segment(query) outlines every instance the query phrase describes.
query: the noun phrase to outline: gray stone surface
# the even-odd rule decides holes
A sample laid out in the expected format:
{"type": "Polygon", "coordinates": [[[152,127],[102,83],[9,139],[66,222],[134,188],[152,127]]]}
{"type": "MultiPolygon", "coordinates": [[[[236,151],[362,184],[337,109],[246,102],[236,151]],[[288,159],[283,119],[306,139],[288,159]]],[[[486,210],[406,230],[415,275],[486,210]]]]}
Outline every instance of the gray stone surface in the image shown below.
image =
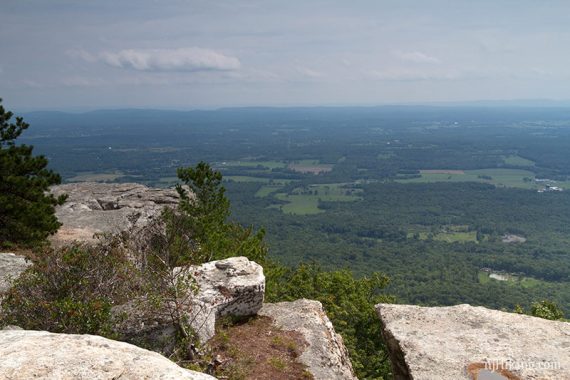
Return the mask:
{"type": "Polygon", "coordinates": [[[173,189],[163,189],[149,188],[143,185],[134,183],[114,184],[83,182],[53,186],[50,191],[55,195],[68,194],[68,199],[63,205],[56,208],[56,216],[63,225],[51,239],[55,245],[67,244],[74,241],[89,242],[95,241],[94,234],[101,233],[117,233],[123,231],[131,231],[143,228],[159,215],[165,206],[175,206],[178,202],[178,193],[173,189]]]}
{"type": "MultiPolygon", "coordinates": [[[[188,320],[193,329],[198,335],[201,342],[206,342],[214,336],[216,319],[225,315],[238,316],[246,316],[255,315],[262,306],[265,289],[265,279],[262,266],[244,257],[234,257],[224,260],[208,262],[202,265],[189,268],[189,273],[194,279],[198,288],[197,292],[190,297],[179,297],[187,300],[186,310],[188,320]]],[[[151,316],[144,313],[144,309],[150,309],[145,306],[145,300],[138,299],[113,308],[113,313],[121,322],[118,328],[119,332],[134,340],[139,339],[146,341],[152,341],[159,345],[154,348],[163,352],[168,352],[174,330],[170,323],[167,312],[153,312],[151,316]]],[[[181,267],[174,270],[180,271],[181,267]]]]}
{"type": "Polygon", "coordinates": [[[468,372],[475,373],[486,364],[490,367],[502,369],[504,378],[517,379],[570,379],[570,323],[546,320],[538,318],[465,305],[459,305],[451,307],[423,307],[407,305],[380,304],[376,306],[383,326],[383,334],[389,349],[396,379],[433,380],[455,380],[476,378],[468,372]]]}
{"type": "Polygon", "coordinates": [[[216,378],[204,374],[184,369],[159,354],[132,345],[103,338],[98,336],[85,335],[56,334],[40,331],[10,330],[0,331],[0,378],[8,380],[47,379],[70,380],[108,380],[113,379],[136,380],[150,379],[173,380],[177,379],[212,380],[216,378]]]}
{"type": "Polygon", "coordinates": [[[314,376],[315,380],[332,380],[355,379],[347,351],[341,336],[337,334],[325,313],[320,302],[311,300],[301,299],[293,302],[284,302],[272,304],[264,304],[258,314],[270,317],[278,328],[289,331],[296,331],[304,337],[308,345],[298,359],[302,363],[307,366],[307,370],[314,376]]]}
{"type": "Polygon", "coordinates": [[[11,280],[15,279],[32,264],[28,261],[22,256],[16,255],[12,253],[0,253],[0,296],[8,290],[10,286],[11,280]]]}

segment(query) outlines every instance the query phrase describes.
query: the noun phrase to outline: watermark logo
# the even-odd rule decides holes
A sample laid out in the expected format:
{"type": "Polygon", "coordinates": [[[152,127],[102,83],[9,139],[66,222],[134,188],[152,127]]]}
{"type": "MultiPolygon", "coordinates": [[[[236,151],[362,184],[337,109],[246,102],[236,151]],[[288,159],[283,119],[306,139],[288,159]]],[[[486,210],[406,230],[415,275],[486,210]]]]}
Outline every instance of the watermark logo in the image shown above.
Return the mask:
{"type": "Polygon", "coordinates": [[[530,359],[522,360],[518,360],[495,358],[497,359],[486,359],[484,362],[484,368],[491,371],[495,371],[506,370],[510,371],[531,370],[561,370],[561,362],[553,360],[551,361],[538,361],[530,359]]]}

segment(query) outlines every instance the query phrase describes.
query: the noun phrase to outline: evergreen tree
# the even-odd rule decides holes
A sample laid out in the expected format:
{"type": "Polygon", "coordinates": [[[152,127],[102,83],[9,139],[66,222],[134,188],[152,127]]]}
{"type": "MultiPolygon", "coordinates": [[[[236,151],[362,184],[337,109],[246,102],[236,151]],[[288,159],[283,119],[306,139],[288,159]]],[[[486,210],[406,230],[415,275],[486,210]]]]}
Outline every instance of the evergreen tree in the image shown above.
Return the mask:
{"type": "Polygon", "coordinates": [[[222,174],[212,168],[208,163],[200,162],[194,167],[188,167],[178,168],[177,174],[182,183],[176,187],[180,197],[179,209],[182,220],[176,221],[176,215],[167,211],[165,215],[167,222],[167,228],[177,224],[183,224],[185,229],[191,234],[191,238],[198,246],[195,252],[187,251],[193,257],[181,257],[176,260],[178,266],[187,263],[198,263],[238,256],[244,256],[259,263],[263,263],[267,254],[267,247],[264,242],[264,229],[255,231],[253,227],[245,227],[233,221],[227,221],[231,213],[229,201],[225,194],[225,189],[222,183],[222,174]],[[185,188],[191,189],[190,194],[185,188]]]}
{"type": "Polygon", "coordinates": [[[23,245],[27,246],[39,243],[45,239],[59,228],[60,224],[54,214],[55,206],[64,202],[65,196],[56,198],[47,192],[50,186],[61,182],[60,176],[51,170],[47,169],[48,161],[44,156],[32,156],[33,147],[25,144],[17,145],[15,140],[30,126],[20,117],[16,117],[15,121],[11,121],[13,113],[4,109],[0,100],[0,246],[23,245]]]}

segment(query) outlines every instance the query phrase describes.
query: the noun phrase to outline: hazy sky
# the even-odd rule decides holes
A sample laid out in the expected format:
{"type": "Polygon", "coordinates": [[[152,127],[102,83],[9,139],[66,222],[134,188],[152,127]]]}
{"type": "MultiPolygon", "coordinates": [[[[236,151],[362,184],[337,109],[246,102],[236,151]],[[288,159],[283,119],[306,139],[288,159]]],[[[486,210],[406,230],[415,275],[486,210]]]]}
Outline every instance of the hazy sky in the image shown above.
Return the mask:
{"type": "Polygon", "coordinates": [[[396,103],[498,99],[570,99],[570,1],[532,0],[416,0],[344,0],[340,1],[296,0],[111,0],[0,0],[0,94],[6,106],[21,109],[53,109],[139,107],[187,109],[226,106],[269,105],[370,105],[396,103]]]}

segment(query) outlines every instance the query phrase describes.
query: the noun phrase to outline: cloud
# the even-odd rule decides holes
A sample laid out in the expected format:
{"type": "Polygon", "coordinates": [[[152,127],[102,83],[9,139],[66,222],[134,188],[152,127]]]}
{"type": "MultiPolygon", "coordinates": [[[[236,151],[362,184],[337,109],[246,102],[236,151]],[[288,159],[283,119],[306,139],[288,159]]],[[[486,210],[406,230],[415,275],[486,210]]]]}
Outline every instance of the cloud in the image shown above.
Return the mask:
{"type": "Polygon", "coordinates": [[[438,64],[442,62],[439,59],[435,57],[418,51],[406,52],[399,51],[395,53],[401,60],[414,63],[419,63],[438,64]]]}
{"type": "Polygon", "coordinates": [[[314,70],[306,67],[298,66],[296,68],[295,66],[295,71],[305,77],[310,78],[316,79],[317,78],[321,78],[325,76],[325,74],[319,71],[314,70]]]}
{"type": "Polygon", "coordinates": [[[454,72],[427,72],[415,70],[399,69],[389,69],[385,70],[375,70],[368,72],[369,76],[373,79],[384,81],[427,81],[454,80],[463,79],[461,74],[454,72]]]}
{"type": "Polygon", "coordinates": [[[132,69],[140,71],[228,71],[240,69],[240,62],[237,58],[220,53],[213,50],[193,47],[194,48],[164,49],[128,49],[115,52],[103,52],[99,57],[102,61],[111,66],[126,69],[132,69]]]}

